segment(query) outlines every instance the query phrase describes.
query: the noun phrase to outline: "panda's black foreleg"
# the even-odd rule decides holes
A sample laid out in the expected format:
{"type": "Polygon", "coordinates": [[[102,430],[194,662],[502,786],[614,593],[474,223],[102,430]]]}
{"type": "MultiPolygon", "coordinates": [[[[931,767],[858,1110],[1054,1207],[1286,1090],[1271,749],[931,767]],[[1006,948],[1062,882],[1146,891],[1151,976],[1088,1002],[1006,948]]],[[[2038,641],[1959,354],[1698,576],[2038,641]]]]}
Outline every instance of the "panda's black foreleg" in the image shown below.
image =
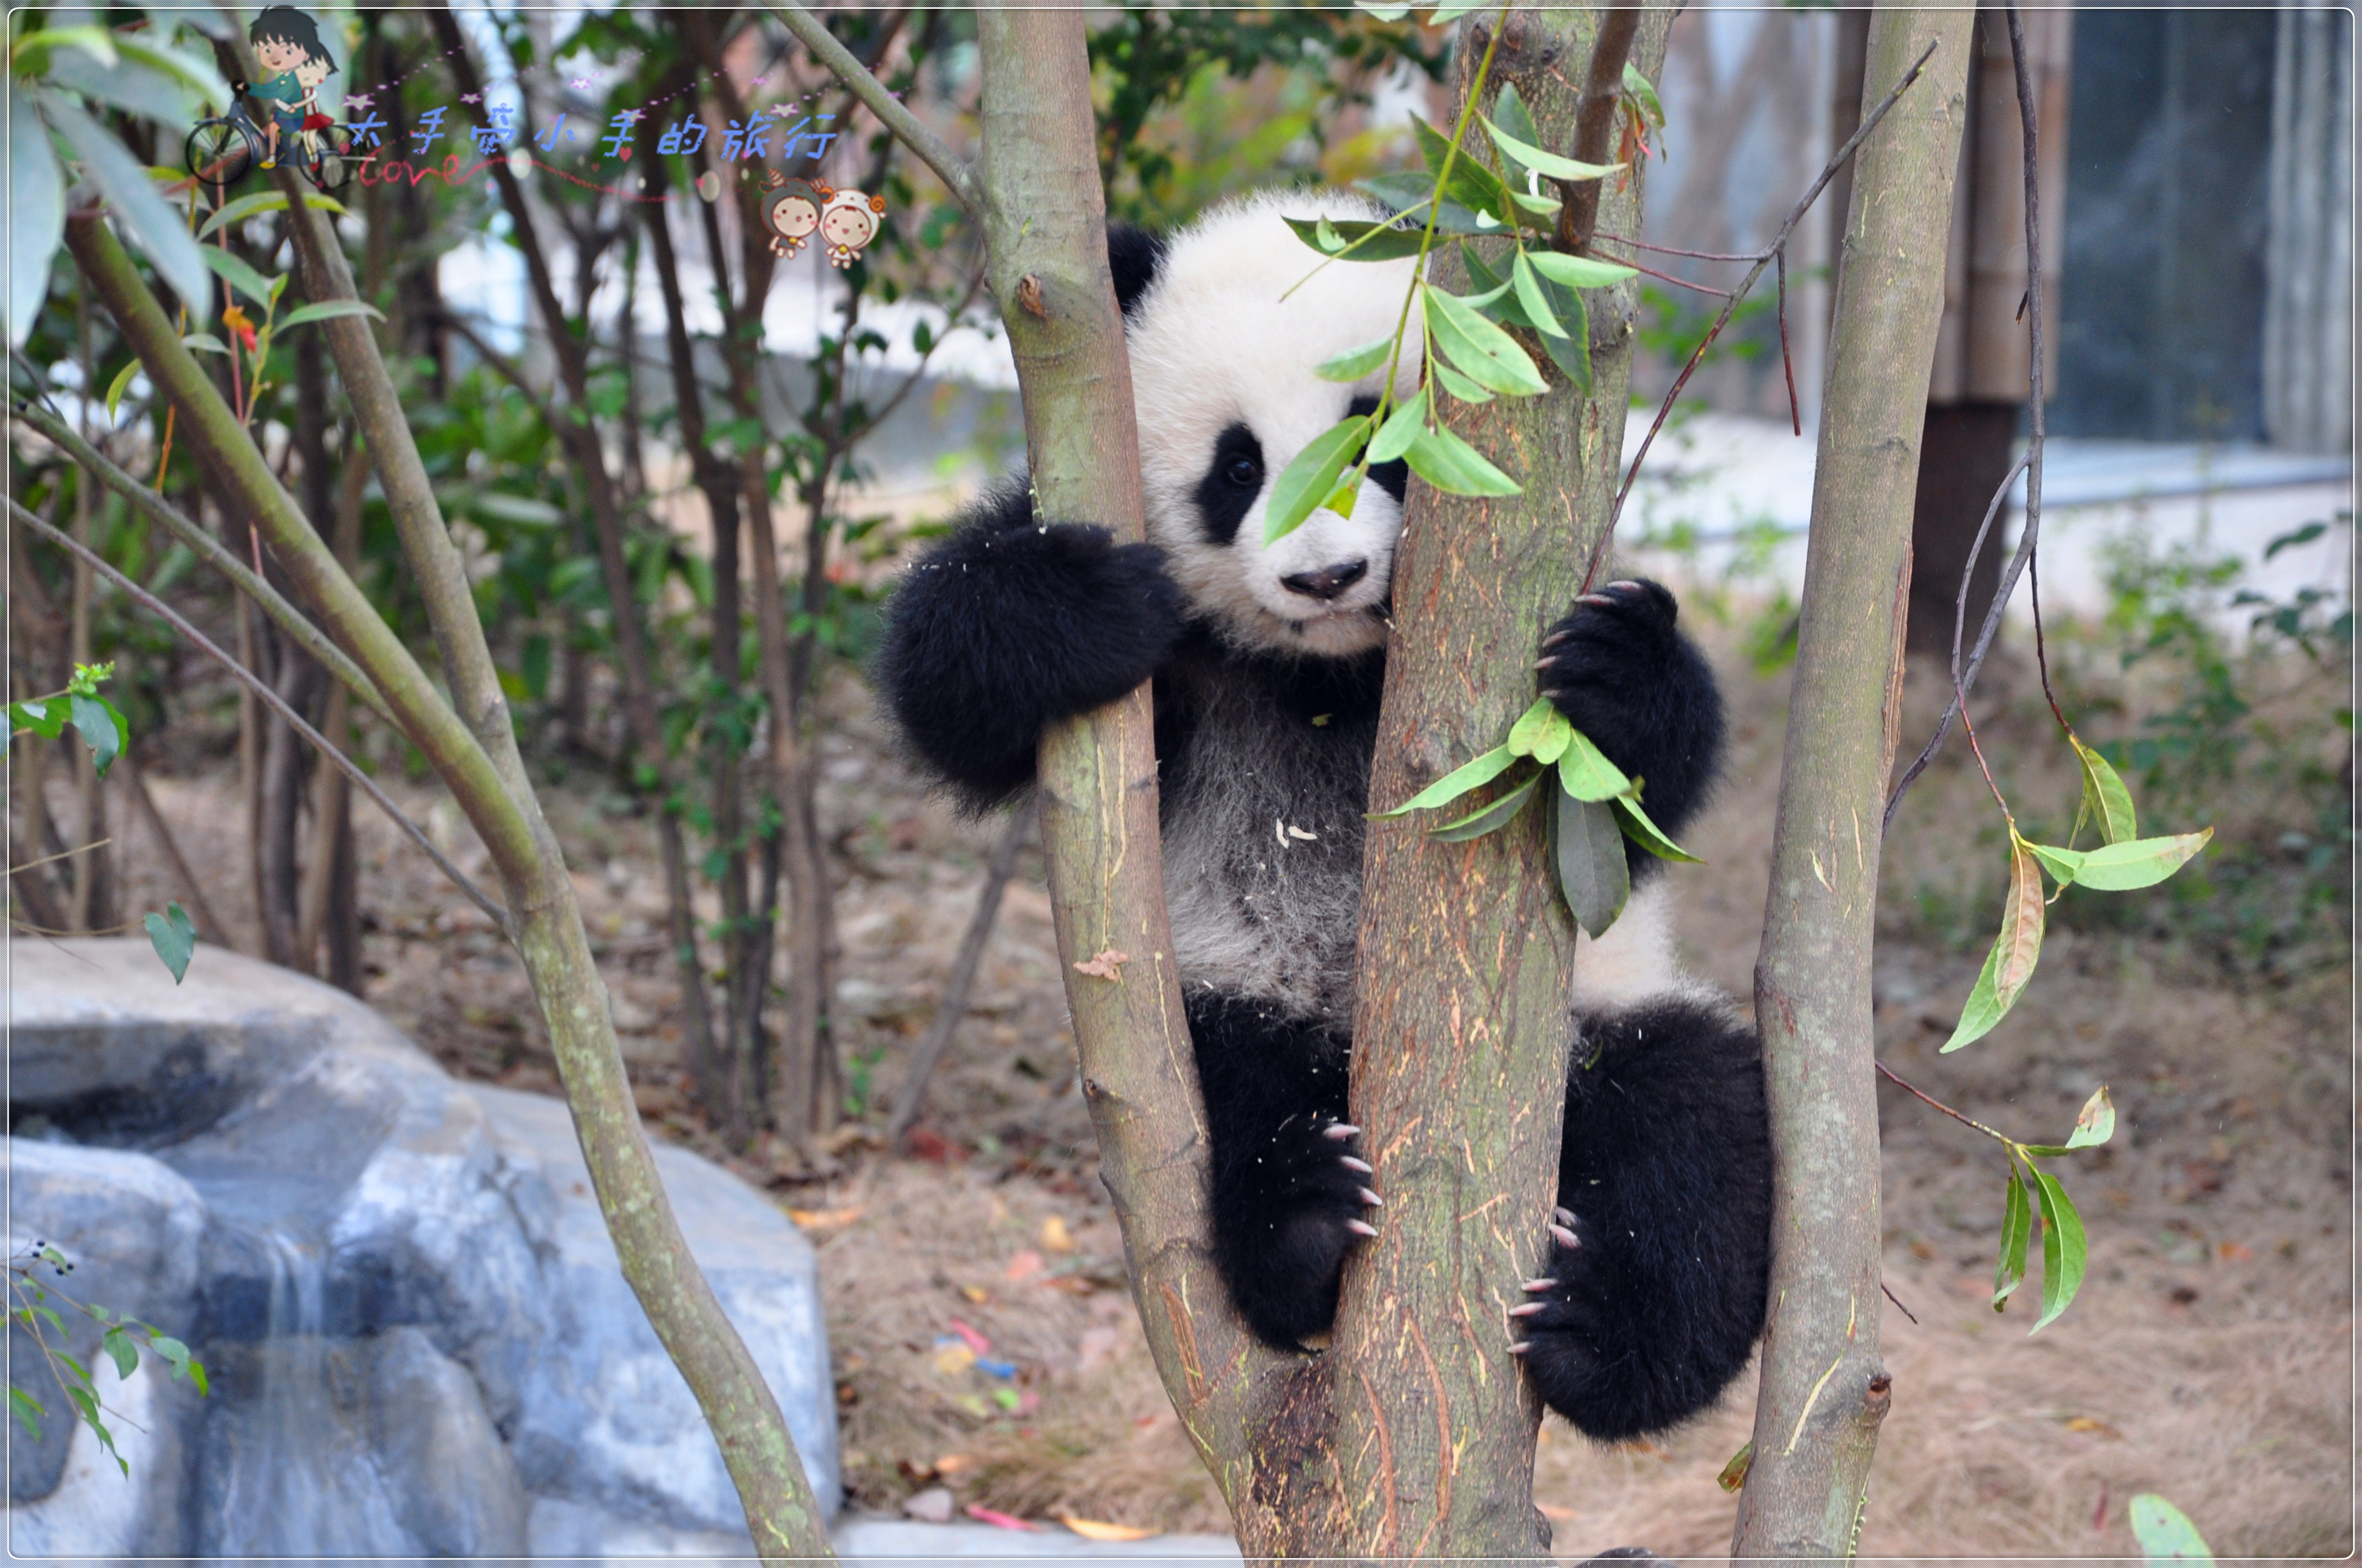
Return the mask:
{"type": "Polygon", "coordinates": [[[1350,1051],[1343,1030],[1288,1018],[1266,1003],[1213,994],[1191,997],[1187,1011],[1211,1139],[1211,1201],[1215,1261],[1234,1305],[1259,1338],[1283,1348],[1300,1348],[1303,1339],[1328,1330],[1336,1311],[1341,1267],[1348,1249],[1374,1231],[1361,1216],[1378,1201],[1366,1186],[1370,1168],[1354,1155],[1353,1130],[1345,1122],[1350,1051]]]}
{"type": "Polygon", "coordinates": [[[1032,781],[1041,731],[1052,721],[1110,702],[1147,680],[1165,661],[1181,631],[1180,592],[1163,570],[1161,552],[1147,544],[1117,545],[1107,530],[1085,524],[1035,524],[1026,492],[1020,487],[989,498],[952,537],[930,552],[904,576],[891,601],[877,664],[880,689],[895,718],[929,766],[979,807],[1005,800],[1032,781]]]}
{"type": "MultiPolygon", "coordinates": [[[[1544,635],[1538,683],[1565,717],[1626,773],[1642,782],[1641,803],[1652,820],[1668,834],[1678,834],[1704,803],[1716,774],[1724,734],[1723,706],[1710,668],[1694,644],[1676,629],[1677,603],[1671,592],[1653,581],[1617,581],[1583,598],[1544,635]]],[[[1627,850],[1635,875],[1659,863],[1634,844],[1627,850]]]]}
{"type": "Polygon", "coordinates": [[[1772,1164],[1759,1040],[1714,1003],[1666,997],[1615,1013],[1579,1018],[1566,1105],[1559,1200],[1544,1279],[1528,1281],[1529,1300],[1513,1313],[1529,1372],[1545,1402],[1595,1439],[1615,1442],[1672,1428],[1712,1404],[1746,1365],[1765,1318],[1771,1234],[1772,1164]]]}

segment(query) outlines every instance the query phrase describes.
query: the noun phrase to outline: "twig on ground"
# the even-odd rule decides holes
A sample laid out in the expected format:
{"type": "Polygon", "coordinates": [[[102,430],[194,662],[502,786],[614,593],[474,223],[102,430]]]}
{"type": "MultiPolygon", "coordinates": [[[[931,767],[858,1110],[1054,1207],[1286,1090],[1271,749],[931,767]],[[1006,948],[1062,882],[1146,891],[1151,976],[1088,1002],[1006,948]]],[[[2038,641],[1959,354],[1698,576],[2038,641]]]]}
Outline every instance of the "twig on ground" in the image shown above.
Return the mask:
{"type": "Polygon", "coordinates": [[[1831,157],[1823,170],[1789,212],[1768,247],[1753,258],[1752,268],[1731,293],[1726,304],[1665,396],[1617,491],[1606,530],[1600,535],[1584,576],[1582,591],[1588,593],[1605,565],[1618,520],[1650,446],[1664,424],[1683,389],[1702,362],[1705,354],[1767,267],[1782,255],[1792,233],[1841,167],[1922,73],[1937,45],[1932,44],[1866,116],[1851,136],[1831,157]]]}
{"type": "Polygon", "coordinates": [[[356,762],[330,744],[265,681],[215,644],[168,606],[110,565],[101,555],[46,522],[9,497],[7,505],[12,520],[80,557],[136,601],[162,619],[199,650],[220,663],[305,740],[363,790],[417,844],[467,897],[491,918],[499,929],[513,938],[514,929],[507,911],[454,865],[414,821],[408,817],[356,762]]]}

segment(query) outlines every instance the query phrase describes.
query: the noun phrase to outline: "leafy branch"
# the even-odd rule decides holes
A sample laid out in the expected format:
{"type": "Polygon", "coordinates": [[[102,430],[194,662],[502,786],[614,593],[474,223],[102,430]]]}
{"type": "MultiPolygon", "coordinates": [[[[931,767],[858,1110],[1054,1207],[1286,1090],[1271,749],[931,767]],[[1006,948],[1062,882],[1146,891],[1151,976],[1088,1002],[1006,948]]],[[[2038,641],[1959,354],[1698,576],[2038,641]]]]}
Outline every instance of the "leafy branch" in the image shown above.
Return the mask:
{"type": "MultiPolygon", "coordinates": [[[[36,1238],[29,1248],[7,1259],[9,1316],[30,1334],[59,1387],[127,1479],[130,1468],[104,1417],[110,1412],[127,1424],[127,1418],[103,1404],[91,1366],[65,1347],[68,1332],[65,1318],[52,1300],[102,1326],[100,1348],[113,1362],[120,1380],[127,1380],[139,1366],[141,1345],[167,1365],[171,1379],[186,1378],[203,1398],[210,1394],[206,1368],[182,1342],[144,1322],[97,1305],[80,1302],[52,1282],[42,1283],[36,1271],[46,1266],[59,1280],[72,1273],[74,1266],[59,1248],[36,1238]]],[[[11,1414],[35,1442],[50,1411],[35,1395],[11,1382],[7,1387],[11,1414]]]]}

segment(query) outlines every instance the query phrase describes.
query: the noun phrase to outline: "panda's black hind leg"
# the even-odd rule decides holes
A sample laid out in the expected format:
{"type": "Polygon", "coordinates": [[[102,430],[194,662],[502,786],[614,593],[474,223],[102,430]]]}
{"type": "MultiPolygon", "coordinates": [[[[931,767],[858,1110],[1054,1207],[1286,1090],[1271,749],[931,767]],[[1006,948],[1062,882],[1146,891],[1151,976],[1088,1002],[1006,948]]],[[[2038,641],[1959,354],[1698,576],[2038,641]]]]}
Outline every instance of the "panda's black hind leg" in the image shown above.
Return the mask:
{"type": "Polygon", "coordinates": [[[1772,1168],[1758,1039],[1716,1003],[1667,997],[1580,1021],[1566,1106],[1558,1207],[1549,1223],[1548,1262],[1511,1316],[1529,1375],[1545,1402],[1596,1440],[1618,1441],[1674,1427],[1711,1405],[1745,1365],[1764,1321],[1770,1251],[1772,1168]]]}
{"type": "MultiPolygon", "coordinates": [[[[1561,712],[1627,774],[1642,780],[1642,806],[1665,832],[1677,835],[1703,804],[1717,767],[1724,730],[1721,702],[1711,670],[1695,646],[1676,629],[1678,605],[1671,591],[1650,580],[1617,581],[1583,598],[1543,636],[1538,684],[1561,712]]],[[[1635,873],[1657,863],[1634,845],[1629,851],[1635,873]]]]}
{"type": "Polygon", "coordinates": [[[1376,1232],[1364,1216],[1381,1204],[1369,1187],[1370,1168],[1356,1153],[1357,1130],[1345,1122],[1349,1052],[1342,1029],[1287,1017],[1270,1005],[1243,999],[1209,995],[1191,998],[1187,1010],[1209,1125],[1213,1238],[1216,1264],[1235,1307],[1259,1338],[1286,1349],[1328,1330],[1335,1314],[1342,1260],[1352,1246],[1376,1232]]]}

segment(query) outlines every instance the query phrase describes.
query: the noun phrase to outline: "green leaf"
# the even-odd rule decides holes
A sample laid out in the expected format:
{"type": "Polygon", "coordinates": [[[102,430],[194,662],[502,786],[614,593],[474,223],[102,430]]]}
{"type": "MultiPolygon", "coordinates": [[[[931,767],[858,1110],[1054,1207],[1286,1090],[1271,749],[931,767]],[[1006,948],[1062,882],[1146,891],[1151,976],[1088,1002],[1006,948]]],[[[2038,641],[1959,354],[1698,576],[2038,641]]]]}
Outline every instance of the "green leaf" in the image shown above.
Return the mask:
{"type": "Polygon", "coordinates": [[[1494,106],[1494,123],[1518,141],[1529,145],[1539,146],[1541,138],[1519,91],[1514,82],[1503,84],[1494,106]]]}
{"type": "Polygon", "coordinates": [[[1335,488],[1343,470],[1363,443],[1373,420],[1368,415],[1350,417],[1309,442],[1284,469],[1273,486],[1266,506],[1264,543],[1266,546],[1296,530],[1335,488]]]}
{"type": "Polygon", "coordinates": [[[1573,734],[1573,728],[1548,697],[1540,697],[1512,725],[1507,743],[1513,755],[1530,756],[1546,767],[1558,760],[1573,734]]]}
{"type": "Polygon", "coordinates": [[[226,344],[212,334],[204,333],[190,333],[182,336],[181,341],[184,347],[227,356],[230,352],[226,344]]]}
{"type": "MultiPolygon", "coordinates": [[[[228,202],[214,213],[197,230],[197,238],[208,238],[220,228],[260,214],[288,210],[289,203],[283,192],[271,190],[254,193],[228,202]]],[[[305,207],[341,215],[347,211],[341,203],[323,194],[306,192],[304,199],[305,207]]]]}
{"type": "Polygon", "coordinates": [[[1507,160],[1548,178],[1569,181],[1595,181],[1623,167],[1619,164],[1600,165],[1582,162],[1554,154],[1510,133],[1491,118],[1479,115],[1496,147],[1507,160]]]}
{"type": "Polygon", "coordinates": [[[1286,222],[1306,243],[1325,256],[1342,260],[1385,261],[1415,257],[1420,253],[1423,236],[1420,231],[1397,229],[1385,223],[1338,220],[1332,226],[1333,233],[1346,244],[1342,249],[1332,251],[1319,242],[1318,232],[1321,220],[1286,218],[1286,222]]]}
{"type": "Polygon", "coordinates": [[[1717,1485],[1727,1493],[1737,1493],[1743,1489],[1747,1476],[1751,1467],[1752,1440],[1743,1443],[1717,1475],[1717,1485]]]}
{"type": "Polygon", "coordinates": [[[1408,14],[1410,7],[1407,4],[1378,4],[1372,0],[1354,0],[1356,7],[1378,20],[1390,23],[1400,20],[1408,14]]]}
{"type": "Polygon", "coordinates": [[[1660,859],[1703,865],[1703,861],[1683,850],[1658,828],[1641,807],[1636,796],[1628,794],[1616,796],[1611,803],[1617,812],[1623,833],[1650,853],[1660,859]]]}
{"type": "Polygon", "coordinates": [[[1989,1033],[2014,1004],[2035,971],[2043,934],[2045,909],[2039,864],[2026,843],[2013,832],[2012,879],[2001,930],[1955,1030],[1938,1054],[1953,1051],[1989,1033]]]}
{"type": "Polygon", "coordinates": [[[2097,824],[2106,842],[2112,845],[2135,839],[2137,830],[2134,805],[2128,790],[2114,769],[2102,755],[2070,734],[2070,741],[2076,751],[2082,775],[2085,810],[2097,824]]]}
{"type": "Polygon", "coordinates": [[[2130,1498],[2129,1522],[2147,1563],[2195,1563],[2213,1568],[2214,1559],[2210,1549],[2191,1520],[2174,1505],[2156,1494],[2139,1494],[2130,1498]]]}
{"type": "Polygon", "coordinates": [[[2032,1227],[2032,1209],[2014,1157],[2010,1166],[1995,1281],[1992,1300],[1995,1311],[2003,1311],[2006,1300],[2024,1281],[2032,1227]]]}
{"type": "Polygon", "coordinates": [[[40,96],[41,113],[67,140],[90,181],[195,319],[210,317],[210,291],[203,249],[191,236],[183,214],[160,197],[147,169],[138,162],[121,142],[73,103],[54,93],[40,96]]]}
{"type": "Polygon", "coordinates": [[[75,694],[71,696],[72,722],[92,751],[94,770],[101,778],[128,742],[128,726],[122,714],[105,697],[75,694]]]}
{"type": "Polygon", "coordinates": [[[1570,743],[1557,762],[1562,791],[1574,799],[1589,802],[1602,802],[1629,794],[1633,787],[1629,778],[1600,751],[1595,743],[1578,730],[1571,730],[1570,743]]]}
{"type": "Polygon", "coordinates": [[[1436,781],[1400,806],[1368,814],[1374,819],[1397,818],[1414,811],[1437,808],[1500,775],[1517,760],[1514,754],[1504,745],[1494,748],[1436,781]]]}
{"type": "Polygon", "coordinates": [[[102,1340],[102,1347],[113,1359],[120,1378],[128,1379],[138,1368],[139,1359],[137,1346],[128,1332],[120,1324],[108,1328],[102,1340]]]}
{"type": "Polygon", "coordinates": [[[172,901],[165,913],[150,913],[144,917],[143,926],[160,959],[172,975],[177,985],[182,981],[193,953],[195,934],[191,919],[177,901],[172,901]]]}
{"type": "Polygon", "coordinates": [[[1393,349],[1395,338],[1388,336],[1333,356],[1315,367],[1314,374],[1321,379],[1347,383],[1355,382],[1375,371],[1385,363],[1393,349]]]}
{"type": "Polygon", "coordinates": [[[2195,833],[2111,843],[2085,854],[2075,874],[2076,884],[2103,891],[2130,891],[2153,885],[2169,878],[2210,841],[2213,832],[2211,827],[2195,833]]]}
{"type": "Polygon", "coordinates": [[[8,1388],[9,1401],[12,1413],[33,1441],[39,1442],[40,1434],[40,1420],[47,1413],[45,1407],[30,1394],[11,1384],[8,1388]]]}
{"type": "Polygon", "coordinates": [[[1556,251],[1537,249],[1529,253],[1533,266],[1542,276],[1573,289],[1594,289],[1611,286],[1638,275],[1633,268],[1593,258],[1570,256],[1556,251]]]}
{"type": "Polygon", "coordinates": [[[1637,67],[1628,60],[1624,67],[1622,81],[1625,91],[1638,102],[1649,124],[1661,128],[1665,123],[1664,112],[1658,94],[1651,82],[1637,67]]]}
{"type": "Polygon", "coordinates": [[[1500,798],[1456,820],[1429,829],[1427,837],[1439,842],[1454,843],[1469,841],[1507,827],[1534,798],[1544,773],[1539,771],[1500,798]]]}
{"type": "Polygon", "coordinates": [[[71,703],[65,696],[8,704],[6,708],[10,729],[27,729],[45,739],[55,739],[61,735],[71,714],[71,703]]]}
{"type": "Polygon", "coordinates": [[[1419,285],[1422,312],[1431,342],[1473,380],[1494,390],[1520,395],[1538,395],[1547,390],[1547,385],[1522,347],[1466,302],[1424,282],[1419,285]]]}
{"type": "MultiPolygon", "coordinates": [[[[1520,303],[1504,301],[1511,308],[1496,310],[1496,319],[1536,331],[1545,353],[1578,390],[1587,393],[1591,386],[1591,374],[1587,310],[1578,291],[1537,273],[1541,289],[1559,322],[1566,328],[1566,336],[1553,336],[1536,327],[1520,303]]],[[[1462,247],[1462,258],[1473,283],[1485,288],[1506,286],[1514,279],[1503,279],[1492,272],[1473,247],[1462,247]]]]}
{"type": "Polygon", "coordinates": [[[2029,843],[2027,848],[2061,887],[2072,883],[2076,872],[2085,859],[2085,852],[2056,846],[2029,843]]]}
{"type": "Polygon", "coordinates": [[[132,380],[141,368],[141,362],[135,356],[120,369],[110,384],[105,399],[105,405],[110,422],[117,418],[121,399],[132,380]]]}
{"type": "Polygon", "coordinates": [[[1472,496],[1503,496],[1518,494],[1522,488],[1448,428],[1440,425],[1431,430],[1420,427],[1404,455],[1412,470],[1438,489],[1447,493],[1472,496]]]}
{"type": "Polygon", "coordinates": [[[1460,373],[1439,358],[1429,365],[1440,384],[1459,401],[1473,404],[1483,404],[1494,400],[1494,394],[1460,373]]]}
{"type": "Polygon", "coordinates": [[[1540,334],[1559,337],[1568,335],[1561,323],[1526,253],[1521,249],[1516,253],[1513,269],[1513,280],[1519,302],[1528,320],[1540,334]]]}
{"type": "Polygon", "coordinates": [[[9,185],[7,332],[10,347],[22,347],[47,297],[51,264],[62,240],[65,186],[49,135],[35,108],[35,93],[21,88],[11,95],[9,109],[9,185]]]}
{"type": "Polygon", "coordinates": [[[1368,448],[1367,458],[1373,465],[1402,458],[1420,431],[1428,405],[1428,391],[1423,388],[1396,408],[1368,448]]]}
{"type": "Polygon", "coordinates": [[[1620,914],[1629,895],[1629,870],[1622,835],[1613,810],[1606,802],[1579,800],[1562,790],[1557,794],[1553,851],[1562,894],[1577,923],[1595,940],[1606,933],[1620,914]]]}
{"type": "Polygon", "coordinates": [[[305,304],[278,319],[277,327],[281,330],[313,322],[359,315],[383,321],[382,314],[373,306],[360,300],[341,299],[305,304]]]}
{"type": "Polygon", "coordinates": [[[1437,235],[1496,235],[1504,232],[1496,223],[1488,227],[1475,212],[1455,201],[1434,199],[1434,178],[1431,172],[1399,171],[1371,176],[1357,182],[1357,187],[1378,199],[1388,208],[1391,221],[1409,221],[1418,232],[1426,229],[1428,210],[1432,207],[1437,235]]]}
{"type": "Polygon", "coordinates": [[[204,264],[238,291],[267,310],[270,303],[270,280],[236,254],[216,247],[207,247],[201,249],[204,264]]]}
{"type": "Polygon", "coordinates": [[[2031,1169],[2044,1226],[2043,1240],[2044,1277],[2042,1313],[2029,1332],[2037,1332],[2060,1315],[2077,1294],[2086,1270],[2087,1246],[2082,1222],[2060,1183],[2046,1171],[2036,1168],[2031,1169]]]}
{"type": "Polygon", "coordinates": [[[1449,136],[1414,115],[1413,124],[1429,175],[1442,181],[1441,197],[1464,208],[1476,219],[1476,232],[1504,234],[1519,211],[1507,198],[1507,192],[1500,178],[1465,149],[1449,159],[1451,170],[1448,180],[1441,174],[1453,144],[1449,136]]]}

